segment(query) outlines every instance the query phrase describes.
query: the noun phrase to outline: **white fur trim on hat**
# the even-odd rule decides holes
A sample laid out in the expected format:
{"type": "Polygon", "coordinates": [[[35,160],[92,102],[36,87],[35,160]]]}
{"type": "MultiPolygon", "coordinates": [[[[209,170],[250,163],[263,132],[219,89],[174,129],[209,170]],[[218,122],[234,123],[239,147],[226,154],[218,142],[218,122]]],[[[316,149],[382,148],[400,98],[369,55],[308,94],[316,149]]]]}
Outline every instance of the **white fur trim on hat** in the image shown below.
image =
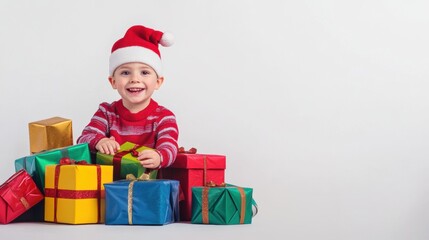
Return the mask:
{"type": "Polygon", "coordinates": [[[140,62],[146,64],[150,66],[154,69],[158,76],[158,77],[162,77],[162,65],[160,57],[156,53],[149,49],[143,47],[137,46],[129,46],[131,47],[126,47],[118,49],[110,55],[109,64],[109,73],[112,77],[116,68],[123,64],[133,62],[140,62]]]}

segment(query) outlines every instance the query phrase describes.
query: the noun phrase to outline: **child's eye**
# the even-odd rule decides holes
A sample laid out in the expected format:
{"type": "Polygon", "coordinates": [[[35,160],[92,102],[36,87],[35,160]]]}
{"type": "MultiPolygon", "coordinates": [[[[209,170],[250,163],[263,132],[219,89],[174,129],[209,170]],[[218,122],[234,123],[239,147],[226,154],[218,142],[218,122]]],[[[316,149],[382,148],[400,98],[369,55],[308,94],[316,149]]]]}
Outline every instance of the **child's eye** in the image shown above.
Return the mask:
{"type": "Polygon", "coordinates": [[[125,70],[124,70],[120,72],[120,75],[128,75],[131,73],[129,71],[125,70]]]}
{"type": "Polygon", "coordinates": [[[151,73],[148,71],[144,70],[140,73],[143,75],[148,75],[151,73]]]}

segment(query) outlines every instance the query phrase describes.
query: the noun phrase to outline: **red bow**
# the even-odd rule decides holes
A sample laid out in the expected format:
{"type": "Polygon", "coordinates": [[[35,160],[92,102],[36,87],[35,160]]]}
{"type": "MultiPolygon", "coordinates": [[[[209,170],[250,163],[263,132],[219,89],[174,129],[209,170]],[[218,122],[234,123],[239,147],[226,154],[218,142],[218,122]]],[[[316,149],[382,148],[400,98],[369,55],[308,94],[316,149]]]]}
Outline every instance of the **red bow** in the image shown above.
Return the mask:
{"type": "Polygon", "coordinates": [[[138,157],[138,153],[139,154],[137,150],[137,148],[138,148],[141,146],[136,144],[132,149],[128,150],[129,151],[130,151],[132,156],[137,157],[138,157]]]}
{"type": "Polygon", "coordinates": [[[71,159],[67,157],[63,157],[62,159],[61,157],[59,164],[62,165],[75,165],[73,164],[82,165],[87,165],[88,163],[84,160],[78,161],[71,159]]]}
{"type": "Polygon", "coordinates": [[[190,150],[185,150],[184,147],[180,147],[178,150],[179,153],[183,153],[194,154],[197,152],[197,149],[192,147],[193,148],[188,149],[190,150]]]}

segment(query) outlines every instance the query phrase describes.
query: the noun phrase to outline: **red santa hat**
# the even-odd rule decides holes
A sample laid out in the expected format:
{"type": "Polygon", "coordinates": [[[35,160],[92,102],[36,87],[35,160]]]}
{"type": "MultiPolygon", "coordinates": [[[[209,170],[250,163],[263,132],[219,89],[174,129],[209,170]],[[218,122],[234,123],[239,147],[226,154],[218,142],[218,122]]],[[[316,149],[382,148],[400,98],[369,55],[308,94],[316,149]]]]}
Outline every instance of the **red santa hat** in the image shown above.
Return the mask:
{"type": "Polygon", "coordinates": [[[116,68],[125,63],[134,62],[142,62],[152,67],[156,72],[159,77],[163,76],[162,70],[161,55],[157,45],[160,44],[166,47],[170,46],[175,42],[171,33],[165,33],[145,27],[140,25],[136,25],[129,28],[125,34],[124,37],[115,42],[112,48],[109,63],[109,73],[112,77],[116,68]]]}

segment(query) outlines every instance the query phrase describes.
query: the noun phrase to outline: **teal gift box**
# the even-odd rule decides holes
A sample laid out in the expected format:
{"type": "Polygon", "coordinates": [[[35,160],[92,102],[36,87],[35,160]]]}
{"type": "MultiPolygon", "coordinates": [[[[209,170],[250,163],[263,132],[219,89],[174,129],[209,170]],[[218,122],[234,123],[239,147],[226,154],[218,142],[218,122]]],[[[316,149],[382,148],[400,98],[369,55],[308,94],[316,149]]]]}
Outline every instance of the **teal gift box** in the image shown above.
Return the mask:
{"type": "Polygon", "coordinates": [[[175,180],[169,180],[151,179],[149,180],[120,180],[104,184],[105,190],[105,200],[106,206],[105,225],[162,225],[179,221],[179,181],[175,180]]]}
{"type": "Polygon", "coordinates": [[[84,160],[91,164],[91,158],[89,148],[87,143],[80,144],[59,148],[53,149],[39,153],[20,158],[15,161],[15,170],[18,171],[24,169],[31,175],[37,186],[44,193],[45,166],[50,165],[59,164],[61,158],[66,157],[78,161],[84,160]]]}
{"type": "Polygon", "coordinates": [[[191,223],[198,224],[214,224],[221,225],[244,224],[251,224],[253,215],[252,207],[257,205],[255,201],[254,201],[252,196],[253,192],[252,188],[233,186],[235,185],[227,184],[226,185],[205,187],[192,187],[192,214],[191,223]]]}

